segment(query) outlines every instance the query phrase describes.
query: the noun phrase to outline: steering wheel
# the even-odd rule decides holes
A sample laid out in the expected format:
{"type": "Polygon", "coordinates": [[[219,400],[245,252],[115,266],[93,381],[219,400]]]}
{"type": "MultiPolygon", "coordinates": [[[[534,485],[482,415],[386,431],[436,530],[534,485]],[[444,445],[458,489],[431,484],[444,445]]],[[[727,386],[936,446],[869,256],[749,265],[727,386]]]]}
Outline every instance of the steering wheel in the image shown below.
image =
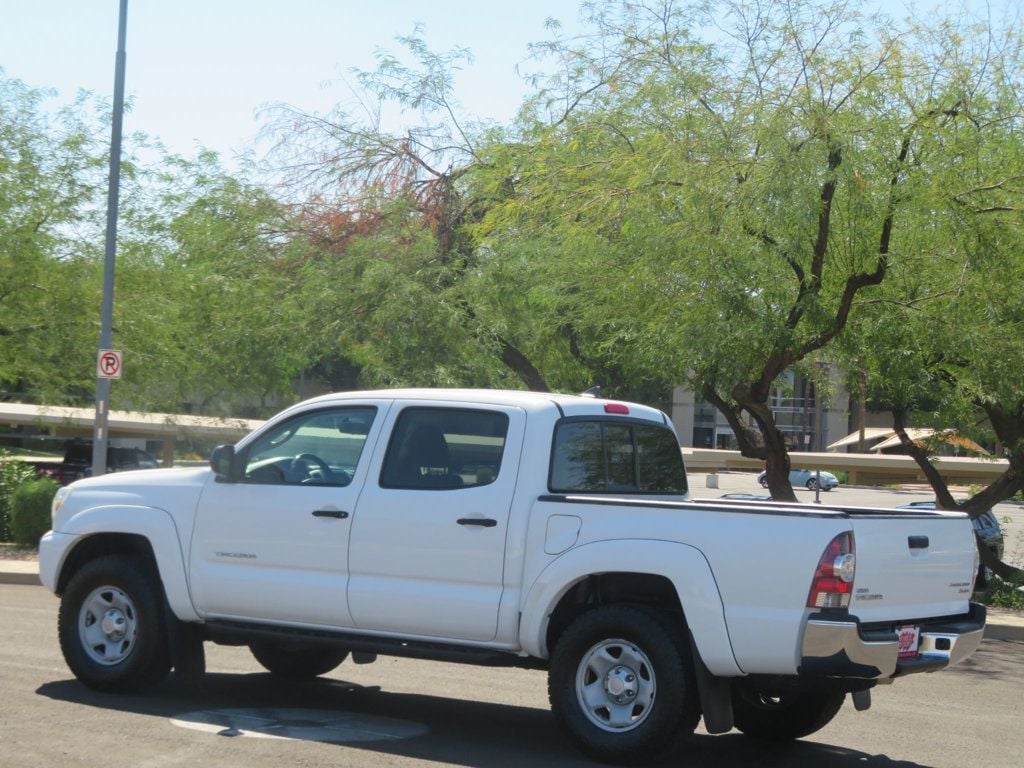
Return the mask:
{"type": "Polygon", "coordinates": [[[316,468],[321,474],[322,481],[330,483],[333,479],[333,474],[327,463],[317,456],[310,453],[301,453],[294,458],[290,465],[290,471],[296,474],[300,473],[306,477],[302,482],[313,480],[311,468],[316,468]]]}

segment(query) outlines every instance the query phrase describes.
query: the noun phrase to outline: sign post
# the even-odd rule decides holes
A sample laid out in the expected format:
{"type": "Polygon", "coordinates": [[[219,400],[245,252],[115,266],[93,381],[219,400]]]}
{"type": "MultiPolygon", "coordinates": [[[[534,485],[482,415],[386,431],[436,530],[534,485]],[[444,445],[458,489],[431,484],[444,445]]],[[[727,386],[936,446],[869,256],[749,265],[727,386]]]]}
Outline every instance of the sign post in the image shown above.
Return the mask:
{"type": "Polygon", "coordinates": [[[111,378],[119,378],[121,369],[121,353],[111,349],[112,337],[114,280],[119,193],[122,128],[124,107],[126,56],[125,48],[126,34],[127,0],[120,0],[117,50],[115,62],[115,75],[108,185],[108,195],[100,339],[97,366],[96,408],[93,438],[92,475],[97,476],[105,474],[108,437],[108,420],[111,378]]]}

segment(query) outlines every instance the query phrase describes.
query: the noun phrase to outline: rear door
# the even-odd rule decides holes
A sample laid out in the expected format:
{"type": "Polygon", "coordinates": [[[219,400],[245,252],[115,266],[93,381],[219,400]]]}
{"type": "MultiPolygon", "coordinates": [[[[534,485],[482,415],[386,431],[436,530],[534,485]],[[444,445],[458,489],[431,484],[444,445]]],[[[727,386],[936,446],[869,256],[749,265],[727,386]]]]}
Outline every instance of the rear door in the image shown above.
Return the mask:
{"type": "Polygon", "coordinates": [[[847,510],[851,517],[855,537],[857,566],[850,612],[866,622],[897,620],[960,614],[966,611],[973,587],[975,539],[970,521],[960,512],[908,511],[879,512],[847,510]]]}
{"type": "Polygon", "coordinates": [[[385,427],[391,438],[378,454],[362,494],[352,526],[349,555],[348,603],[357,628],[453,639],[484,641],[495,638],[499,605],[503,590],[506,535],[526,421],[525,412],[519,408],[482,405],[455,407],[449,403],[395,402],[385,427]]]}

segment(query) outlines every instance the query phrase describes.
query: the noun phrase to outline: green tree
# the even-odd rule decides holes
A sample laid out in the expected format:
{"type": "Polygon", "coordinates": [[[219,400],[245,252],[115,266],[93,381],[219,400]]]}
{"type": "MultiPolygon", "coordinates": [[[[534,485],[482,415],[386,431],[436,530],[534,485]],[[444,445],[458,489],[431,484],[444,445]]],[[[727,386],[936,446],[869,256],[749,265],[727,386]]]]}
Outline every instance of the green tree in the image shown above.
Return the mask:
{"type": "Polygon", "coordinates": [[[502,189],[489,187],[490,177],[476,183],[482,159],[477,148],[486,142],[501,144],[501,130],[466,118],[453,97],[455,73],[471,58],[464,48],[437,55],[428,49],[417,32],[401,39],[403,54],[380,53],[377,70],[357,73],[365,115],[339,109],[326,116],[308,114],[283,106],[275,109],[269,131],[281,138],[275,158],[305,210],[302,218],[311,250],[305,268],[308,301],[316,304],[330,337],[322,346],[359,362],[367,382],[430,385],[466,384],[520,386],[541,390],[585,380],[571,365],[542,368],[534,359],[551,361],[548,330],[535,321],[530,309],[541,294],[530,291],[537,284],[514,265],[527,263],[507,249],[477,249],[471,229],[502,189]],[[403,132],[382,128],[380,113],[394,105],[417,116],[403,132]]]}
{"type": "Polygon", "coordinates": [[[43,106],[47,93],[3,77],[0,70],[0,389],[60,402],[87,386],[94,327],[90,318],[97,287],[91,271],[91,247],[82,235],[93,231],[98,173],[102,165],[91,126],[81,116],[88,113],[84,97],[55,116],[46,113],[43,106]]]}
{"type": "Polygon", "coordinates": [[[247,178],[246,172],[227,173],[213,154],[205,152],[192,159],[164,155],[155,167],[136,168],[131,205],[125,213],[119,247],[115,315],[117,342],[126,352],[125,378],[115,387],[115,399],[137,407],[190,408],[210,415],[244,412],[263,415],[278,407],[280,399],[292,396],[291,383],[313,354],[311,337],[318,319],[310,312],[302,289],[301,260],[294,255],[306,245],[292,234],[298,228],[292,210],[247,178]]]}
{"type": "MultiPolygon", "coordinates": [[[[877,397],[892,411],[896,430],[935,491],[939,507],[961,509],[975,516],[1024,489],[1024,384],[1019,373],[1024,367],[1024,166],[1024,117],[1018,103],[1022,61],[1002,61],[1002,65],[988,82],[963,76],[963,105],[969,118],[955,134],[943,136],[947,149],[961,159],[943,181],[930,189],[928,226],[932,232],[931,248],[917,272],[902,274],[883,291],[884,303],[874,306],[853,347],[866,363],[877,397]],[[986,442],[994,442],[1009,466],[1000,477],[962,503],[954,499],[943,477],[928,459],[935,445],[915,443],[907,434],[908,425],[953,426],[986,442]]],[[[1003,577],[1020,576],[1020,570],[993,561],[986,547],[978,547],[987,564],[1003,577]]]]}
{"type": "Polygon", "coordinates": [[[822,359],[896,267],[910,273],[933,244],[929,188],[953,178],[964,159],[952,140],[972,122],[961,79],[987,84],[1017,49],[975,52],[976,31],[938,27],[936,32],[862,15],[850,3],[718,4],[709,8],[627,3],[591,6],[594,34],[582,40],[555,39],[545,50],[566,64],[521,113],[519,144],[504,143],[482,156],[514,193],[490,208],[481,231],[487,242],[542,237],[562,254],[541,268],[561,285],[559,296],[574,333],[633,377],[686,382],[727,416],[745,456],[765,459],[772,496],[790,499],[788,446],[768,403],[781,374],[792,367],[814,374],[813,361],[822,359]]]}

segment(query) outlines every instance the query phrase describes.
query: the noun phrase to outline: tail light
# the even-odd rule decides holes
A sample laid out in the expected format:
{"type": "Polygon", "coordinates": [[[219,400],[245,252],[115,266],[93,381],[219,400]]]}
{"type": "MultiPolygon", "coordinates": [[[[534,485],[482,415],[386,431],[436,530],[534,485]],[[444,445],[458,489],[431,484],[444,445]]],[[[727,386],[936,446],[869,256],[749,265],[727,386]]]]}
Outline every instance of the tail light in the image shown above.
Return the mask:
{"type": "Polygon", "coordinates": [[[845,532],[836,536],[825,549],[814,575],[807,602],[808,607],[821,609],[834,608],[848,608],[853,587],[856,565],[854,546],[854,538],[852,532],[845,532]]]}

